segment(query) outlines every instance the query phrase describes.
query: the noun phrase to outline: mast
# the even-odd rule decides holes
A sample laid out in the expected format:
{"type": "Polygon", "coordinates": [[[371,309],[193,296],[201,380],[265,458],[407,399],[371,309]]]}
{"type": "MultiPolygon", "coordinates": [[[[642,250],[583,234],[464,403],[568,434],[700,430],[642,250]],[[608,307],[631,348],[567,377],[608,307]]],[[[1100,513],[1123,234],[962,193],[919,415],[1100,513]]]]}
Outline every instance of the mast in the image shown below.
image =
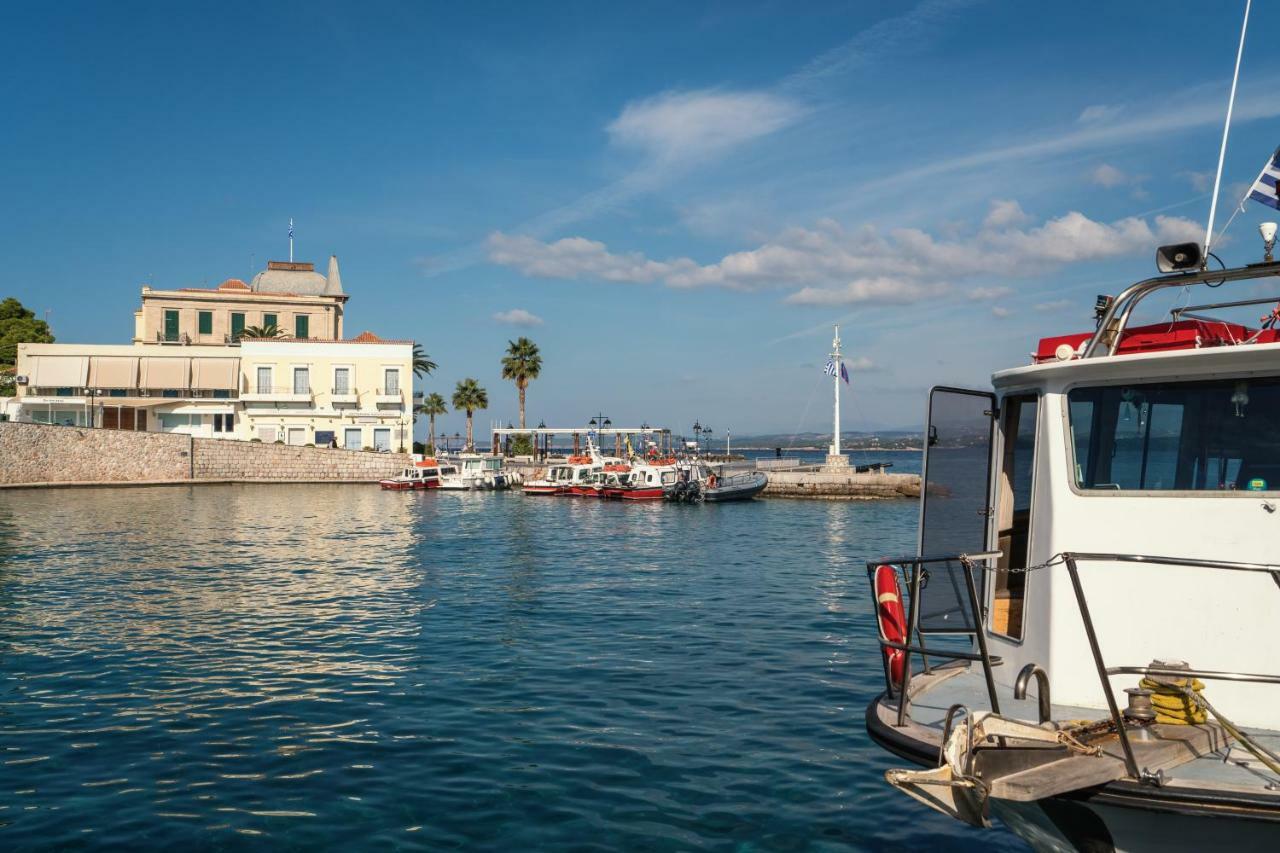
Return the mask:
{"type": "Polygon", "coordinates": [[[841,355],[840,346],[841,342],[837,324],[834,328],[834,333],[832,358],[835,368],[833,373],[834,393],[834,419],[833,440],[830,451],[830,456],[840,456],[840,375],[841,355]]]}

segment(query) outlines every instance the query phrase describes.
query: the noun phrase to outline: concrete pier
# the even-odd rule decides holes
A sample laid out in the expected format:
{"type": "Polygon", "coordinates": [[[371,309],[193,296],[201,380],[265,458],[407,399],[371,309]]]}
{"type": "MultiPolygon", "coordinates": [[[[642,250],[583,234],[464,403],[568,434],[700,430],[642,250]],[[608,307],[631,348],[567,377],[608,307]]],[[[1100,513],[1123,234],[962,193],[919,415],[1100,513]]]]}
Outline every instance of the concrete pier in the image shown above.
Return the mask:
{"type": "Polygon", "coordinates": [[[801,498],[831,500],[865,500],[915,498],[920,495],[920,478],[918,474],[856,473],[852,467],[842,471],[822,470],[771,471],[763,496],[770,497],[801,498]]]}

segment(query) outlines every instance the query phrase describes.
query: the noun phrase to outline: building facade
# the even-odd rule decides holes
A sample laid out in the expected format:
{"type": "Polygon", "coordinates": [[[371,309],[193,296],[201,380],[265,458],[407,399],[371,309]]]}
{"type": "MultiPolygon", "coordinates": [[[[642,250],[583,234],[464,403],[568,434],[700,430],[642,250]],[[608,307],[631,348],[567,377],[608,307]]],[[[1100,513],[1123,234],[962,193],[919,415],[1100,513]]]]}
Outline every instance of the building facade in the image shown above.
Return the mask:
{"type": "Polygon", "coordinates": [[[136,315],[135,343],[125,345],[19,344],[15,398],[9,405],[10,415],[24,421],[117,429],[182,433],[203,437],[394,451],[411,448],[413,419],[413,341],[386,341],[368,332],[348,341],[340,338],[345,297],[338,278],[336,258],[331,258],[328,277],[313,273],[310,264],[289,264],[285,270],[275,261],[250,284],[213,290],[143,291],[143,308],[136,315]],[[251,326],[280,325],[285,316],[299,334],[276,338],[255,338],[236,333],[251,326]]]}

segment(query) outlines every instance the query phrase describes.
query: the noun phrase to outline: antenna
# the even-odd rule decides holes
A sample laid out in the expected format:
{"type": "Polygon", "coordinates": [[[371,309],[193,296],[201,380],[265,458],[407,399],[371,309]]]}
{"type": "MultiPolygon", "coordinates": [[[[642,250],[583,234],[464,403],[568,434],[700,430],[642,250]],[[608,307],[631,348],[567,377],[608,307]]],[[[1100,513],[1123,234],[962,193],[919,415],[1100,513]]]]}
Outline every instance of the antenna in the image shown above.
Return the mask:
{"type": "Polygon", "coordinates": [[[1207,265],[1209,252],[1212,240],[1214,223],[1221,179],[1238,80],[1251,6],[1251,0],[1246,0],[1246,4],[1231,87],[1219,156],[1205,239],[1205,250],[1203,263],[1207,265]]]}

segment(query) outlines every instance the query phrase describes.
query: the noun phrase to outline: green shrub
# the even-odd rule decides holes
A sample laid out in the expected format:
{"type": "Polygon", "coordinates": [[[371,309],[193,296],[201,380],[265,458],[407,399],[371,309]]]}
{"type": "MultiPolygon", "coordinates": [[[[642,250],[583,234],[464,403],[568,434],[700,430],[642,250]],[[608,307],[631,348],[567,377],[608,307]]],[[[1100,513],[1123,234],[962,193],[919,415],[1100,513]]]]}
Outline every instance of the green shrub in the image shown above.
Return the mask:
{"type": "Polygon", "coordinates": [[[274,445],[275,444],[283,445],[285,443],[283,439],[278,439],[274,441],[274,445]]]}
{"type": "Polygon", "coordinates": [[[519,434],[513,437],[510,446],[510,451],[512,455],[533,455],[534,451],[534,442],[531,434],[519,434]]]}
{"type": "Polygon", "coordinates": [[[310,442],[305,444],[302,446],[309,447],[315,447],[315,444],[310,442]]]}
{"type": "Polygon", "coordinates": [[[371,452],[375,450],[376,449],[372,446],[364,446],[362,451],[371,452]]]}
{"type": "Polygon", "coordinates": [[[254,437],[249,440],[252,443],[261,443],[261,438],[255,437],[254,437]]]}

